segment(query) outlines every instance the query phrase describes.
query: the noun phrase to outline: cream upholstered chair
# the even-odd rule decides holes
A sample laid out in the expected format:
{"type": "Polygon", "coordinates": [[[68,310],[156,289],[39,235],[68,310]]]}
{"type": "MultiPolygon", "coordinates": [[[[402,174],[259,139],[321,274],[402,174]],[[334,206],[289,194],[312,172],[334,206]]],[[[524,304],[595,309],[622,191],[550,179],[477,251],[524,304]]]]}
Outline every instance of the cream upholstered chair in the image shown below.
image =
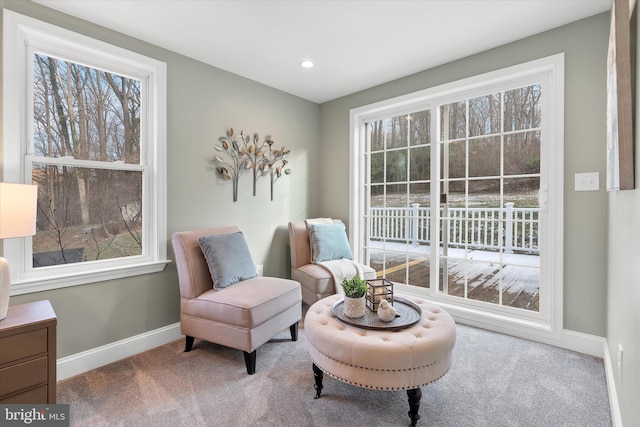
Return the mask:
{"type": "MultiPolygon", "coordinates": [[[[172,242],[178,273],[180,292],[180,309],[181,331],[186,337],[186,352],[190,351],[195,337],[243,351],[248,374],[254,374],[256,363],[256,349],[288,327],[293,341],[297,341],[298,329],[298,322],[301,318],[302,310],[300,284],[292,280],[270,277],[254,277],[239,281],[219,290],[215,289],[208,261],[199,242],[200,237],[230,235],[240,232],[237,227],[226,227],[173,233],[172,242]]],[[[254,273],[256,268],[251,261],[254,273]]]]}
{"type": "MultiPolygon", "coordinates": [[[[301,284],[302,292],[302,299],[306,304],[310,305],[323,298],[336,293],[336,286],[333,275],[323,266],[311,262],[311,250],[310,239],[306,221],[291,221],[289,225],[290,254],[291,262],[291,278],[297,281],[301,284]]],[[[364,275],[364,279],[372,280],[376,278],[376,274],[375,270],[368,266],[360,264],[364,275]]],[[[334,219],[333,223],[341,223],[342,221],[334,219]]]]}

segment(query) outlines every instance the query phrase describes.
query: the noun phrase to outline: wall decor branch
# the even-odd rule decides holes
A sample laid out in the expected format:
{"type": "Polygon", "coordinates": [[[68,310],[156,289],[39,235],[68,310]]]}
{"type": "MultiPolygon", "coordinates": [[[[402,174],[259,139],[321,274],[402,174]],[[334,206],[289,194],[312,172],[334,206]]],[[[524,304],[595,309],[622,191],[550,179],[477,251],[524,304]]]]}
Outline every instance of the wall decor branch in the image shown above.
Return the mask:
{"type": "Polygon", "coordinates": [[[285,158],[291,151],[284,148],[280,149],[273,149],[274,142],[269,136],[266,142],[268,149],[268,154],[264,155],[261,166],[264,174],[268,174],[270,177],[270,193],[271,201],[273,201],[273,193],[274,183],[284,174],[289,176],[292,172],[290,168],[286,168],[288,162],[285,158]]]}
{"type": "Polygon", "coordinates": [[[232,127],[226,132],[226,136],[219,137],[220,146],[215,146],[216,150],[225,155],[226,159],[216,154],[214,157],[218,165],[217,170],[218,174],[225,180],[231,180],[233,188],[233,201],[237,202],[238,183],[240,175],[252,167],[249,160],[246,155],[246,143],[243,135],[235,136],[232,127]]]}
{"type": "Polygon", "coordinates": [[[253,196],[256,196],[257,181],[259,177],[259,164],[261,163],[264,153],[262,149],[264,147],[265,143],[260,144],[259,141],[260,139],[258,134],[254,132],[253,139],[253,145],[249,146],[248,155],[250,158],[254,167],[253,168],[253,196]]]}
{"type": "Polygon", "coordinates": [[[233,128],[229,128],[224,136],[219,137],[220,146],[213,146],[220,153],[214,156],[217,166],[217,173],[222,179],[231,181],[233,189],[233,201],[236,202],[238,198],[238,185],[240,176],[245,172],[251,169],[253,173],[253,195],[256,196],[257,190],[257,181],[264,176],[270,176],[270,197],[273,202],[273,185],[283,175],[289,175],[293,172],[287,167],[288,162],[285,158],[292,150],[283,148],[279,149],[273,149],[274,142],[270,135],[266,135],[262,143],[258,134],[254,132],[253,137],[241,131],[239,135],[234,135],[233,128]]]}

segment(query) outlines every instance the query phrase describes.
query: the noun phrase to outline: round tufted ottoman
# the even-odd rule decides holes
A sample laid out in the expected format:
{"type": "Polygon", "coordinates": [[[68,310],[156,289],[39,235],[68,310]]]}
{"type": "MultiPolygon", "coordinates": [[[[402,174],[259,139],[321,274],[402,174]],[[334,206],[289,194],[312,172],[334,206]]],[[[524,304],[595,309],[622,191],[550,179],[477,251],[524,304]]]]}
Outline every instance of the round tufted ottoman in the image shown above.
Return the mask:
{"type": "Polygon", "coordinates": [[[437,380],[446,374],[451,365],[452,355],[456,335],[455,324],[450,315],[442,309],[422,298],[404,295],[396,295],[412,301],[421,306],[422,316],[417,323],[407,328],[396,331],[374,330],[348,325],[335,317],[331,311],[332,305],[343,296],[335,294],[318,301],[310,307],[305,317],[304,328],[313,365],[315,380],[316,398],[321,396],[323,373],[349,384],[365,388],[383,390],[407,390],[412,426],[420,417],[418,413],[422,393],[420,388],[437,380]]]}

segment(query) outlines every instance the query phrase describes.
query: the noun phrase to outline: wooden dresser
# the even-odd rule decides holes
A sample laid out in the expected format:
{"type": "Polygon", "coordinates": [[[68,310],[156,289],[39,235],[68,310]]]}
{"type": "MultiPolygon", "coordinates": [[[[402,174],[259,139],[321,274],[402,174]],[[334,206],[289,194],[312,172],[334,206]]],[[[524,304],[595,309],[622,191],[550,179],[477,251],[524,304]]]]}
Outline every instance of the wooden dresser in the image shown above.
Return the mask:
{"type": "Polygon", "coordinates": [[[13,306],[9,306],[7,317],[0,321],[0,404],[56,404],[56,329],[57,319],[50,302],[45,300],[13,306]]]}

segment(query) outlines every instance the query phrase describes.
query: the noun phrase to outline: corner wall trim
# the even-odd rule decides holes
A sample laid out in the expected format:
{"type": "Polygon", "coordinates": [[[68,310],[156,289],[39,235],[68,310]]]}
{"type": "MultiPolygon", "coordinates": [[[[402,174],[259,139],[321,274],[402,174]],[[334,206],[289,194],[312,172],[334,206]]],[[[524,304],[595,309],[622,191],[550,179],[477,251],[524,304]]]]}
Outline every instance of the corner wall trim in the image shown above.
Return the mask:
{"type": "Polygon", "coordinates": [[[142,352],[146,351],[153,348],[182,338],[184,336],[180,332],[180,322],[163,327],[118,341],[65,357],[61,358],[57,360],[57,380],[60,381],[85,372],[142,352]]]}

